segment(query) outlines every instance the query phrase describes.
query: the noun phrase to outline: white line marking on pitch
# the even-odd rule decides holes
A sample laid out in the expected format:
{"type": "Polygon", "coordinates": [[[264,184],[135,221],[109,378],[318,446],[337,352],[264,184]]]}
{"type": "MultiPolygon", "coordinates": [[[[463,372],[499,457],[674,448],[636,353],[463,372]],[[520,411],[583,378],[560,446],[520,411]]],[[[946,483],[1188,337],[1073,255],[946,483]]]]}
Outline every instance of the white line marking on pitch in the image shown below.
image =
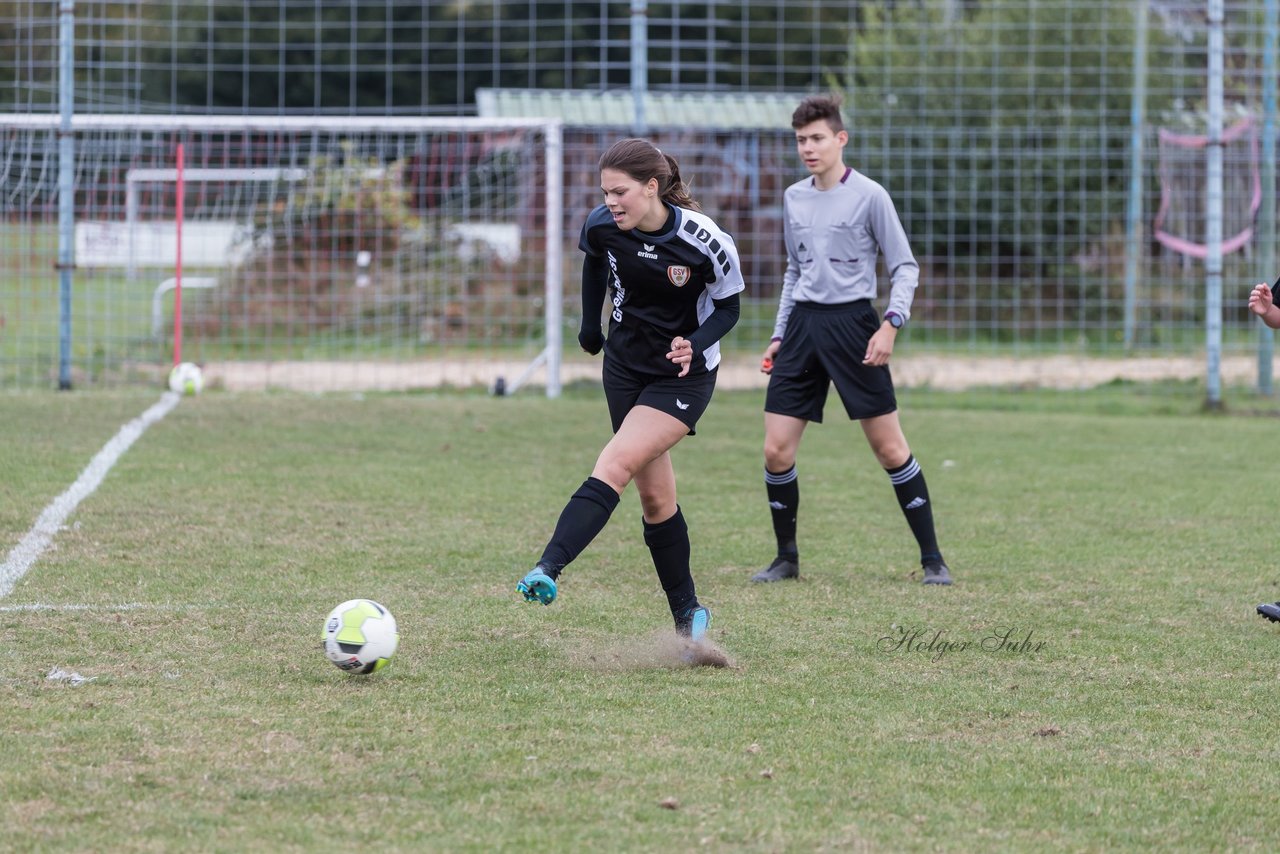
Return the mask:
{"type": "Polygon", "coordinates": [[[30,604],[0,605],[0,613],[8,612],[69,611],[95,611],[118,612],[149,609],[159,607],[146,605],[139,603],[127,603],[112,605],[99,605],[75,603],[65,604],[28,603],[30,604]]]}
{"type": "Polygon", "coordinates": [[[49,545],[68,517],[81,501],[93,493],[116,462],[145,431],[175,408],[181,398],[176,392],[165,392],[159,401],[138,417],[127,423],[97,454],[72,485],[45,508],[33,527],[10,553],[0,568],[0,599],[6,597],[49,545]]]}

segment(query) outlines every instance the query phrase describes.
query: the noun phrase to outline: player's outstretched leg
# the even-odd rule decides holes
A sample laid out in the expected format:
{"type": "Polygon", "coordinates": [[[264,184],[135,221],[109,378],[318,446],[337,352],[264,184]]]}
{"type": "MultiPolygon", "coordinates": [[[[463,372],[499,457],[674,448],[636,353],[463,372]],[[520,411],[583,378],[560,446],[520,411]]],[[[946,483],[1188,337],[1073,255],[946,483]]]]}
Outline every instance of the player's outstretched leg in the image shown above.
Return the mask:
{"type": "Polygon", "coordinates": [[[554,532],[536,565],[517,585],[517,589],[529,603],[536,601],[548,606],[556,597],[556,580],[562,570],[578,556],[604,527],[620,499],[619,494],[605,482],[590,476],[571,497],[561,512],[554,532]]]}
{"type": "Polygon", "coordinates": [[[541,564],[537,564],[517,585],[517,591],[523,595],[526,602],[539,602],[544,605],[550,605],[555,599],[557,595],[557,585],[548,568],[541,564]]]}
{"type": "Polygon", "coordinates": [[[696,603],[674,617],[677,632],[695,642],[702,640],[705,636],[710,623],[711,616],[708,608],[696,603]]]}
{"type": "Polygon", "coordinates": [[[1257,606],[1256,610],[1259,615],[1272,622],[1280,622],[1280,602],[1274,603],[1264,603],[1257,606]]]}

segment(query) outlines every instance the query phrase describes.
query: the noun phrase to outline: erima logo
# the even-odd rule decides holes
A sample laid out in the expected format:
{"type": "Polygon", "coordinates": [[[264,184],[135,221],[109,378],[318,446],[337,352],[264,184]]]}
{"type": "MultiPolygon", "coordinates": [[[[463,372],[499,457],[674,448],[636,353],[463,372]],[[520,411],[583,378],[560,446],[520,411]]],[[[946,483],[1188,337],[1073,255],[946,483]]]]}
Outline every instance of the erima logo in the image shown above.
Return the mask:
{"type": "Polygon", "coordinates": [[[657,260],[658,256],[655,252],[655,245],[643,244],[642,242],[642,250],[637,252],[637,256],[653,260],[657,260]]]}
{"type": "Polygon", "coordinates": [[[787,509],[787,505],[783,504],[782,502],[776,501],[770,501],[769,504],[770,508],[777,510],[783,510],[787,509]]]}
{"type": "Polygon", "coordinates": [[[927,503],[924,498],[919,496],[915,498],[904,507],[905,510],[909,510],[916,509],[923,506],[927,503]]]}
{"type": "Polygon", "coordinates": [[[678,409],[683,410],[687,410],[690,404],[684,403],[677,398],[675,402],[678,409]]]}
{"type": "Polygon", "coordinates": [[[643,244],[644,251],[649,252],[653,252],[655,249],[655,245],[643,244]]]}

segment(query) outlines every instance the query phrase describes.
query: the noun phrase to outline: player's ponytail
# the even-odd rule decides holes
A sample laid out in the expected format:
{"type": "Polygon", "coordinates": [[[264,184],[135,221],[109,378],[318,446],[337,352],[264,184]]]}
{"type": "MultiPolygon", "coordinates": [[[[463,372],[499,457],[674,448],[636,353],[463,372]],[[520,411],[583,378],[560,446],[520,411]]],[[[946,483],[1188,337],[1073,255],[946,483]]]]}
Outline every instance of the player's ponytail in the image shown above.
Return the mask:
{"type": "MultiPolygon", "coordinates": [[[[693,199],[689,188],[681,178],[679,166],[675,159],[669,155],[661,153],[668,166],[670,177],[665,189],[660,194],[663,200],[675,206],[700,211],[701,209],[697,202],[693,199]]],[[[661,186],[662,179],[658,178],[661,186]]]]}
{"type": "Polygon", "coordinates": [[[662,152],[648,140],[636,138],[619,140],[606,151],[599,161],[599,170],[611,169],[622,172],[642,183],[646,183],[651,179],[656,179],[662,200],[675,206],[700,211],[700,207],[692,197],[688,187],[681,178],[678,164],[674,158],[662,152]]]}

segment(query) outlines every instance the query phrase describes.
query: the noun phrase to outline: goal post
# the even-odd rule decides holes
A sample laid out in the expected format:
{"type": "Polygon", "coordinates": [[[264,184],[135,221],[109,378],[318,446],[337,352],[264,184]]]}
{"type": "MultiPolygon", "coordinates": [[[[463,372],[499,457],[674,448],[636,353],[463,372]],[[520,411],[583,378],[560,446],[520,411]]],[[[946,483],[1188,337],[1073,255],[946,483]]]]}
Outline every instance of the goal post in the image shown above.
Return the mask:
{"type": "MultiPolygon", "coordinates": [[[[184,304],[184,359],[203,363],[208,381],[236,388],[287,387],[313,391],[504,385],[509,394],[544,377],[547,397],[561,394],[565,234],[563,133],[559,119],[84,114],[75,116],[75,361],[97,381],[126,380],[166,364],[163,303],[180,249],[184,281],[201,283],[184,304]],[[185,147],[182,245],[177,247],[177,142],[185,147]]],[[[6,148],[4,229],[13,243],[40,245],[59,228],[47,211],[56,195],[57,115],[12,114],[0,116],[6,148]]],[[[43,263],[11,264],[0,274],[35,292],[43,263]]]]}

